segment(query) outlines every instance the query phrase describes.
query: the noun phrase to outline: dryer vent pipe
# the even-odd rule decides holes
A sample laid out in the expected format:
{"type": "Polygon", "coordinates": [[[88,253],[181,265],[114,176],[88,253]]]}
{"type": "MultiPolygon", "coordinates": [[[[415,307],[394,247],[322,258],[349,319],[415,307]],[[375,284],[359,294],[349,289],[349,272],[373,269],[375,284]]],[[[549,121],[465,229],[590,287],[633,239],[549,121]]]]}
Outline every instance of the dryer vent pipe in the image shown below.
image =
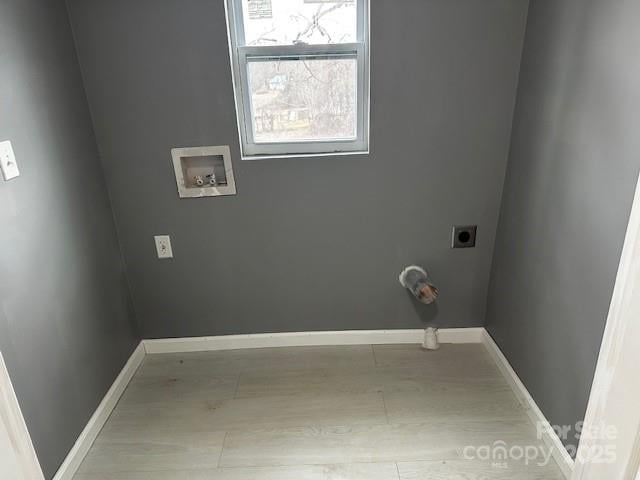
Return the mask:
{"type": "MultiPolygon", "coordinates": [[[[438,296],[438,289],[430,280],[427,271],[421,267],[416,265],[412,265],[404,269],[399,276],[399,281],[402,286],[410,291],[415,298],[422,303],[427,304],[431,304],[435,302],[438,296]]],[[[422,347],[427,350],[435,350],[439,348],[437,329],[431,327],[425,328],[425,335],[422,347]]]]}
{"type": "Polygon", "coordinates": [[[427,271],[421,267],[414,265],[407,267],[399,274],[399,281],[402,286],[408,289],[417,300],[425,304],[431,304],[438,298],[438,289],[430,280],[427,271]]]}

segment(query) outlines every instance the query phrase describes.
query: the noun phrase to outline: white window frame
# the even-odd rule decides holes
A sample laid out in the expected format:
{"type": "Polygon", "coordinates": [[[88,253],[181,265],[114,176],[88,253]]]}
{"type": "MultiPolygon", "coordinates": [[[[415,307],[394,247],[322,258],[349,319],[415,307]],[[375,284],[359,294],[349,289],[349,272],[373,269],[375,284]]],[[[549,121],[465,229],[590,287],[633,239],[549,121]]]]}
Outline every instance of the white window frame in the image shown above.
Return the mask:
{"type": "Polygon", "coordinates": [[[368,153],[369,149],[369,23],[369,0],[355,0],[357,8],[357,42],[353,43],[312,45],[245,46],[242,0],[225,0],[232,74],[241,152],[243,159],[252,159],[280,157],[368,153]],[[313,140],[302,140],[282,142],[256,142],[254,138],[251,99],[248,80],[248,63],[252,61],[282,59],[295,59],[301,57],[325,59],[338,58],[353,58],[357,60],[356,137],[348,139],[313,140]]]}

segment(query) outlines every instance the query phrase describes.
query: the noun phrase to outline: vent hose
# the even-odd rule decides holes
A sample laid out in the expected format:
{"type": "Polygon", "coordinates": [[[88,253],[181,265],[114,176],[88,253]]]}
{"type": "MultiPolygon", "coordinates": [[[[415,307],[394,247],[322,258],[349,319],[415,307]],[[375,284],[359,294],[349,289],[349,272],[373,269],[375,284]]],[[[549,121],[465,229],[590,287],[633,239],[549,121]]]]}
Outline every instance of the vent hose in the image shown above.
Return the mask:
{"type": "Polygon", "coordinates": [[[408,289],[417,300],[425,304],[432,304],[437,298],[439,293],[438,289],[430,280],[427,271],[419,266],[413,265],[405,268],[399,276],[400,283],[404,288],[408,289]]]}

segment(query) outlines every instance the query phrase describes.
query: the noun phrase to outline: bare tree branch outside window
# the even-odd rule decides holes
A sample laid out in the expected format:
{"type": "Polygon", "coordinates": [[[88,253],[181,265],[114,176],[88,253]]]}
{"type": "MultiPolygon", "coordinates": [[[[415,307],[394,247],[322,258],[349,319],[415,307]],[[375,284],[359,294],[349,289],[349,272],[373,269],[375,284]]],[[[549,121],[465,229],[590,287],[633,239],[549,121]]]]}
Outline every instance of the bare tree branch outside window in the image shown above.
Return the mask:
{"type": "MultiPolygon", "coordinates": [[[[349,138],[355,136],[356,122],[356,98],[357,66],[354,58],[326,59],[314,57],[302,57],[295,60],[254,61],[249,64],[250,89],[252,100],[254,133],[258,142],[282,139],[349,138]]],[[[249,32],[251,45],[272,45],[287,41],[295,45],[325,43],[330,44],[355,35],[355,4],[353,0],[324,1],[288,0],[290,11],[286,14],[282,12],[283,24],[278,28],[274,24],[279,18],[278,3],[254,6],[252,10],[262,15],[254,22],[261,26],[249,32]],[[264,19],[264,11],[273,11],[274,19],[264,19]],[[353,16],[354,23],[345,24],[345,17],[353,16]]]]}

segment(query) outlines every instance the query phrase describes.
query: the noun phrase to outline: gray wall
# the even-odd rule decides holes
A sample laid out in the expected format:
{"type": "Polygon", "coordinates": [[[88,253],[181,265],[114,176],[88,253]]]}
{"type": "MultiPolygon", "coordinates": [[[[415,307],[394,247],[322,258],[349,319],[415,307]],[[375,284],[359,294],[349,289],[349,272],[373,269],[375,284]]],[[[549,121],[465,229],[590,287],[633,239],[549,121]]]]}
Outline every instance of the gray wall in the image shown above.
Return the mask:
{"type": "Polygon", "coordinates": [[[137,341],[132,312],[112,216],[99,162],[65,6],[62,0],[3,0],[0,4],[0,140],[12,140],[22,176],[6,183],[0,179],[0,349],[4,356],[41,463],[48,479],[52,476],[127,359],[137,341]]]}
{"type": "Polygon", "coordinates": [[[531,2],[509,163],[494,259],[487,317],[489,330],[549,420],[556,425],[573,425],[584,416],[640,165],[640,136],[636,130],[640,120],[640,31],[636,22],[640,16],[640,3],[633,1],[538,0],[531,2]]]}
{"type": "Polygon", "coordinates": [[[419,327],[424,319],[449,327],[483,325],[494,238],[507,154],[527,4],[526,0],[404,0],[373,0],[372,5],[372,84],[371,155],[240,162],[223,0],[69,0],[79,55],[138,314],[146,337],[180,336],[258,332],[419,327]],[[239,194],[235,197],[178,200],[171,164],[171,147],[230,144],[239,194]],[[428,265],[442,292],[440,308],[415,308],[396,280],[400,269],[411,261],[428,265]],[[479,223],[479,244],[475,250],[449,250],[450,226],[461,223],[479,223]],[[169,261],[156,260],[152,235],[171,234],[176,259],[169,261]]]}

